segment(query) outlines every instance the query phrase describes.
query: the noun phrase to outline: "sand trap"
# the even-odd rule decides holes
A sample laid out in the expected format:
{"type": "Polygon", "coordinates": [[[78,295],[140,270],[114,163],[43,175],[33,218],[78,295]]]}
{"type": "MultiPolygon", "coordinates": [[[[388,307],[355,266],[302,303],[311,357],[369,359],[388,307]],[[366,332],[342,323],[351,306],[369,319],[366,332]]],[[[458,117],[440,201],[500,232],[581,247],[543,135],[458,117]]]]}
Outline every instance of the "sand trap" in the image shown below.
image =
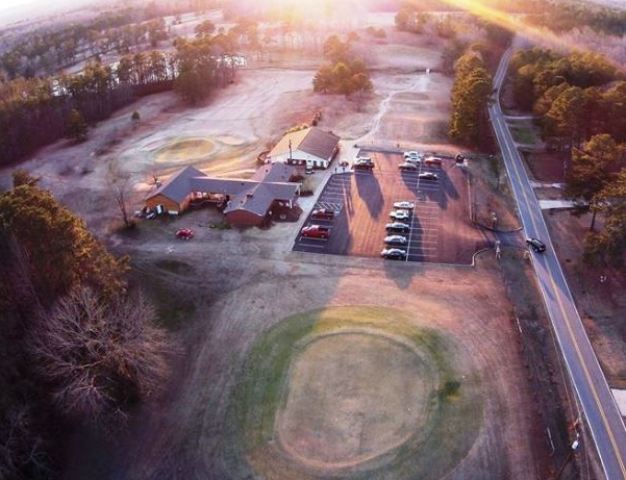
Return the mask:
{"type": "Polygon", "coordinates": [[[187,163],[194,161],[206,159],[215,149],[215,143],[206,139],[194,138],[173,141],[165,145],[155,152],[154,159],[155,163],[160,164],[187,163]]]}
{"type": "Polygon", "coordinates": [[[333,469],[349,467],[372,459],[397,447],[418,431],[426,423],[430,395],[433,390],[434,379],[430,368],[415,351],[402,342],[386,336],[357,332],[350,332],[319,337],[306,345],[294,361],[289,373],[289,387],[287,397],[278,413],[276,421],[277,437],[286,453],[313,468],[333,469]]]}

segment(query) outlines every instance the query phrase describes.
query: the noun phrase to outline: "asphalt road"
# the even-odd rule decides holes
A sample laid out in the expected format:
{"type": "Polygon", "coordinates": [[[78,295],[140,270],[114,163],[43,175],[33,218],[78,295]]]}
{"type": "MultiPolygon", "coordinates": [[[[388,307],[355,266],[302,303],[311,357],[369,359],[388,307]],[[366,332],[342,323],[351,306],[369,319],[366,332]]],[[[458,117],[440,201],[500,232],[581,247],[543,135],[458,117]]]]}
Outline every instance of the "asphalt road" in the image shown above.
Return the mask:
{"type": "Polygon", "coordinates": [[[518,211],[527,236],[541,239],[548,246],[544,254],[533,254],[533,263],[543,297],[562,353],[601,461],[607,479],[626,479],[626,430],[621,416],[583,325],[551,241],[548,230],[535,195],[530,183],[520,154],[506,125],[499,101],[500,91],[512,53],[510,48],[503,56],[494,80],[497,93],[494,103],[489,107],[489,114],[504,160],[518,206],[518,211]]]}

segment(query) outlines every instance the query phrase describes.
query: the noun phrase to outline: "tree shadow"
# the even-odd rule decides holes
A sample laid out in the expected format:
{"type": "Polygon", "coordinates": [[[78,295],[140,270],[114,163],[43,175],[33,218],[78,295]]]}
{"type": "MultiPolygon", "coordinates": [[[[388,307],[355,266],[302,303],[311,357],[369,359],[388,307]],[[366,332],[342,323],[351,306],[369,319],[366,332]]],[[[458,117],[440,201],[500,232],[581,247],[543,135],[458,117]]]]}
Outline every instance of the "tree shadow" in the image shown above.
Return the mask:
{"type": "Polygon", "coordinates": [[[378,218],[383,208],[384,201],[379,182],[374,174],[355,174],[355,180],[359,196],[367,207],[371,217],[378,218]]]}

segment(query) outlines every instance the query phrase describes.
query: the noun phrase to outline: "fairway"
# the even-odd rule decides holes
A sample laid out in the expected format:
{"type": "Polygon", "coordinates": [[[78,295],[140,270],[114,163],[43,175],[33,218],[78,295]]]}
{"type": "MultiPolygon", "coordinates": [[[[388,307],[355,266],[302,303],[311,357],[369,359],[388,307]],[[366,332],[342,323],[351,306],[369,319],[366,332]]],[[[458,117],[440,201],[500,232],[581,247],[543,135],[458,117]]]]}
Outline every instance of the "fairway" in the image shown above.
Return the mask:
{"type": "Polygon", "coordinates": [[[418,478],[439,479],[463,459],[475,441],[482,419],[479,377],[471,369],[471,365],[455,365],[457,346],[445,333],[415,326],[407,313],[398,310],[366,307],[335,307],[288,317],[261,336],[250,352],[231,402],[228,419],[232,436],[227,461],[234,461],[230,470],[237,473],[233,479],[259,475],[263,478],[281,480],[320,477],[401,479],[418,478]]]}

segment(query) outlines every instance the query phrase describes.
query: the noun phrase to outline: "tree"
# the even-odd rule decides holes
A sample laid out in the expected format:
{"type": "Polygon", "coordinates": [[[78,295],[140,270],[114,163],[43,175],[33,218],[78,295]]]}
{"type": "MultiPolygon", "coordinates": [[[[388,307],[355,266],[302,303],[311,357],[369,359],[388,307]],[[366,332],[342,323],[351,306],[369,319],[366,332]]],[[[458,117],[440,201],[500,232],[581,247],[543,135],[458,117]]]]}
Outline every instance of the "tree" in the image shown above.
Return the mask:
{"type": "Polygon", "coordinates": [[[135,225],[128,213],[128,208],[127,201],[130,179],[130,175],[122,172],[115,168],[110,169],[110,175],[109,183],[113,188],[113,195],[124,222],[124,227],[128,229],[134,227],[135,225]]]}
{"type": "Polygon", "coordinates": [[[570,138],[570,145],[580,145],[583,127],[585,119],[581,116],[584,110],[585,101],[584,92],[580,87],[573,86],[566,89],[555,99],[545,117],[544,122],[547,130],[552,137],[552,135],[570,138]]]}
{"type": "Polygon", "coordinates": [[[594,209],[604,214],[605,218],[603,231],[596,233],[590,233],[585,240],[584,260],[588,263],[594,264],[601,263],[610,263],[622,266],[624,254],[626,250],[626,168],[623,168],[614,180],[609,183],[597,194],[594,209]]]}
{"type": "Polygon", "coordinates": [[[49,312],[42,315],[37,319],[27,339],[29,349],[36,362],[36,371],[47,384],[51,385],[53,401],[62,413],[87,423],[96,422],[111,418],[124,419],[128,407],[157,390],[168,372],[168,367],[163,354],[169,349],[164,333],[152,325],[155,317],[154,309],[140,294],[136,297],[123,296],[112,300],[103,300],[94,290],[84,287],[76,287],[59,300],[49,312]]]}
{"type": "Polygon", "coordinates": [[[72,109],[69,114],[67,121],[67,126],[66,130],[68,136],[74,139],[78,142],[84,141],[87,137],[87,132],[88,128],[83,116],[80,111],[76,109],[72,109]]]}
{"type": "Polygon", "coordinates": [[[39,178],[33,176],[27,171],[23,169],[17,169],[12,173],[13,181],[13,186],[14,188],[18,187],[22,185],[31,186],[36,186],[39,181],[39,178]]]}
{"type": "Polygon", "coordinates": [[[477,145],[481,140],[481,133],[485,127],[487,102],[492,91],[492,78],[485,68],[480,54],[469,50],[455,63],[455,80],[452,91],[452,103],[453,109],[449,126],[449,134],[452,140],[465,145],[477,145]]]}
{"type": "Polygon", "coordinates": [[[582,149],[574,148],[572,152],[572,165],[566,177],[566,194],[571,197],[580,198],[592,203],[592,217],[590,230],[594,230],[598,209],[594,207],[598,200],[597,196],[608,183],[611,178],[611,168],[621,156],[622,150],[612,137],[606,134],[601,134],[593,137],[583,145],[582,149]]]}
{"type": "Polygon", "coordinates": [[[139,121],[141,117],[138,111],[134,111],[131,116],[131,120],[135,122],[139,121]]]}
{"type": "Polygon", "coordinates": [[[44,304],[52,301],[76,284],[87,284],[109,295],[115,295],[125,289],[124,275],[127,269],[126,259],[117,259],[110,255],[87,229],[83,221],[58,203],[50,193],[36,186],[20,185],[0,195],[0,229],[18,240],[29,261],[29,269],[37,296],[44,304]]]}
{"type": "Polygon", "coordinates": [[[196,38],[202,38],[210,36],[215,32],[215,25],[209,20],[205,20],[199,24],[195,27],[194,31],[196,35],[196,38]]]}

